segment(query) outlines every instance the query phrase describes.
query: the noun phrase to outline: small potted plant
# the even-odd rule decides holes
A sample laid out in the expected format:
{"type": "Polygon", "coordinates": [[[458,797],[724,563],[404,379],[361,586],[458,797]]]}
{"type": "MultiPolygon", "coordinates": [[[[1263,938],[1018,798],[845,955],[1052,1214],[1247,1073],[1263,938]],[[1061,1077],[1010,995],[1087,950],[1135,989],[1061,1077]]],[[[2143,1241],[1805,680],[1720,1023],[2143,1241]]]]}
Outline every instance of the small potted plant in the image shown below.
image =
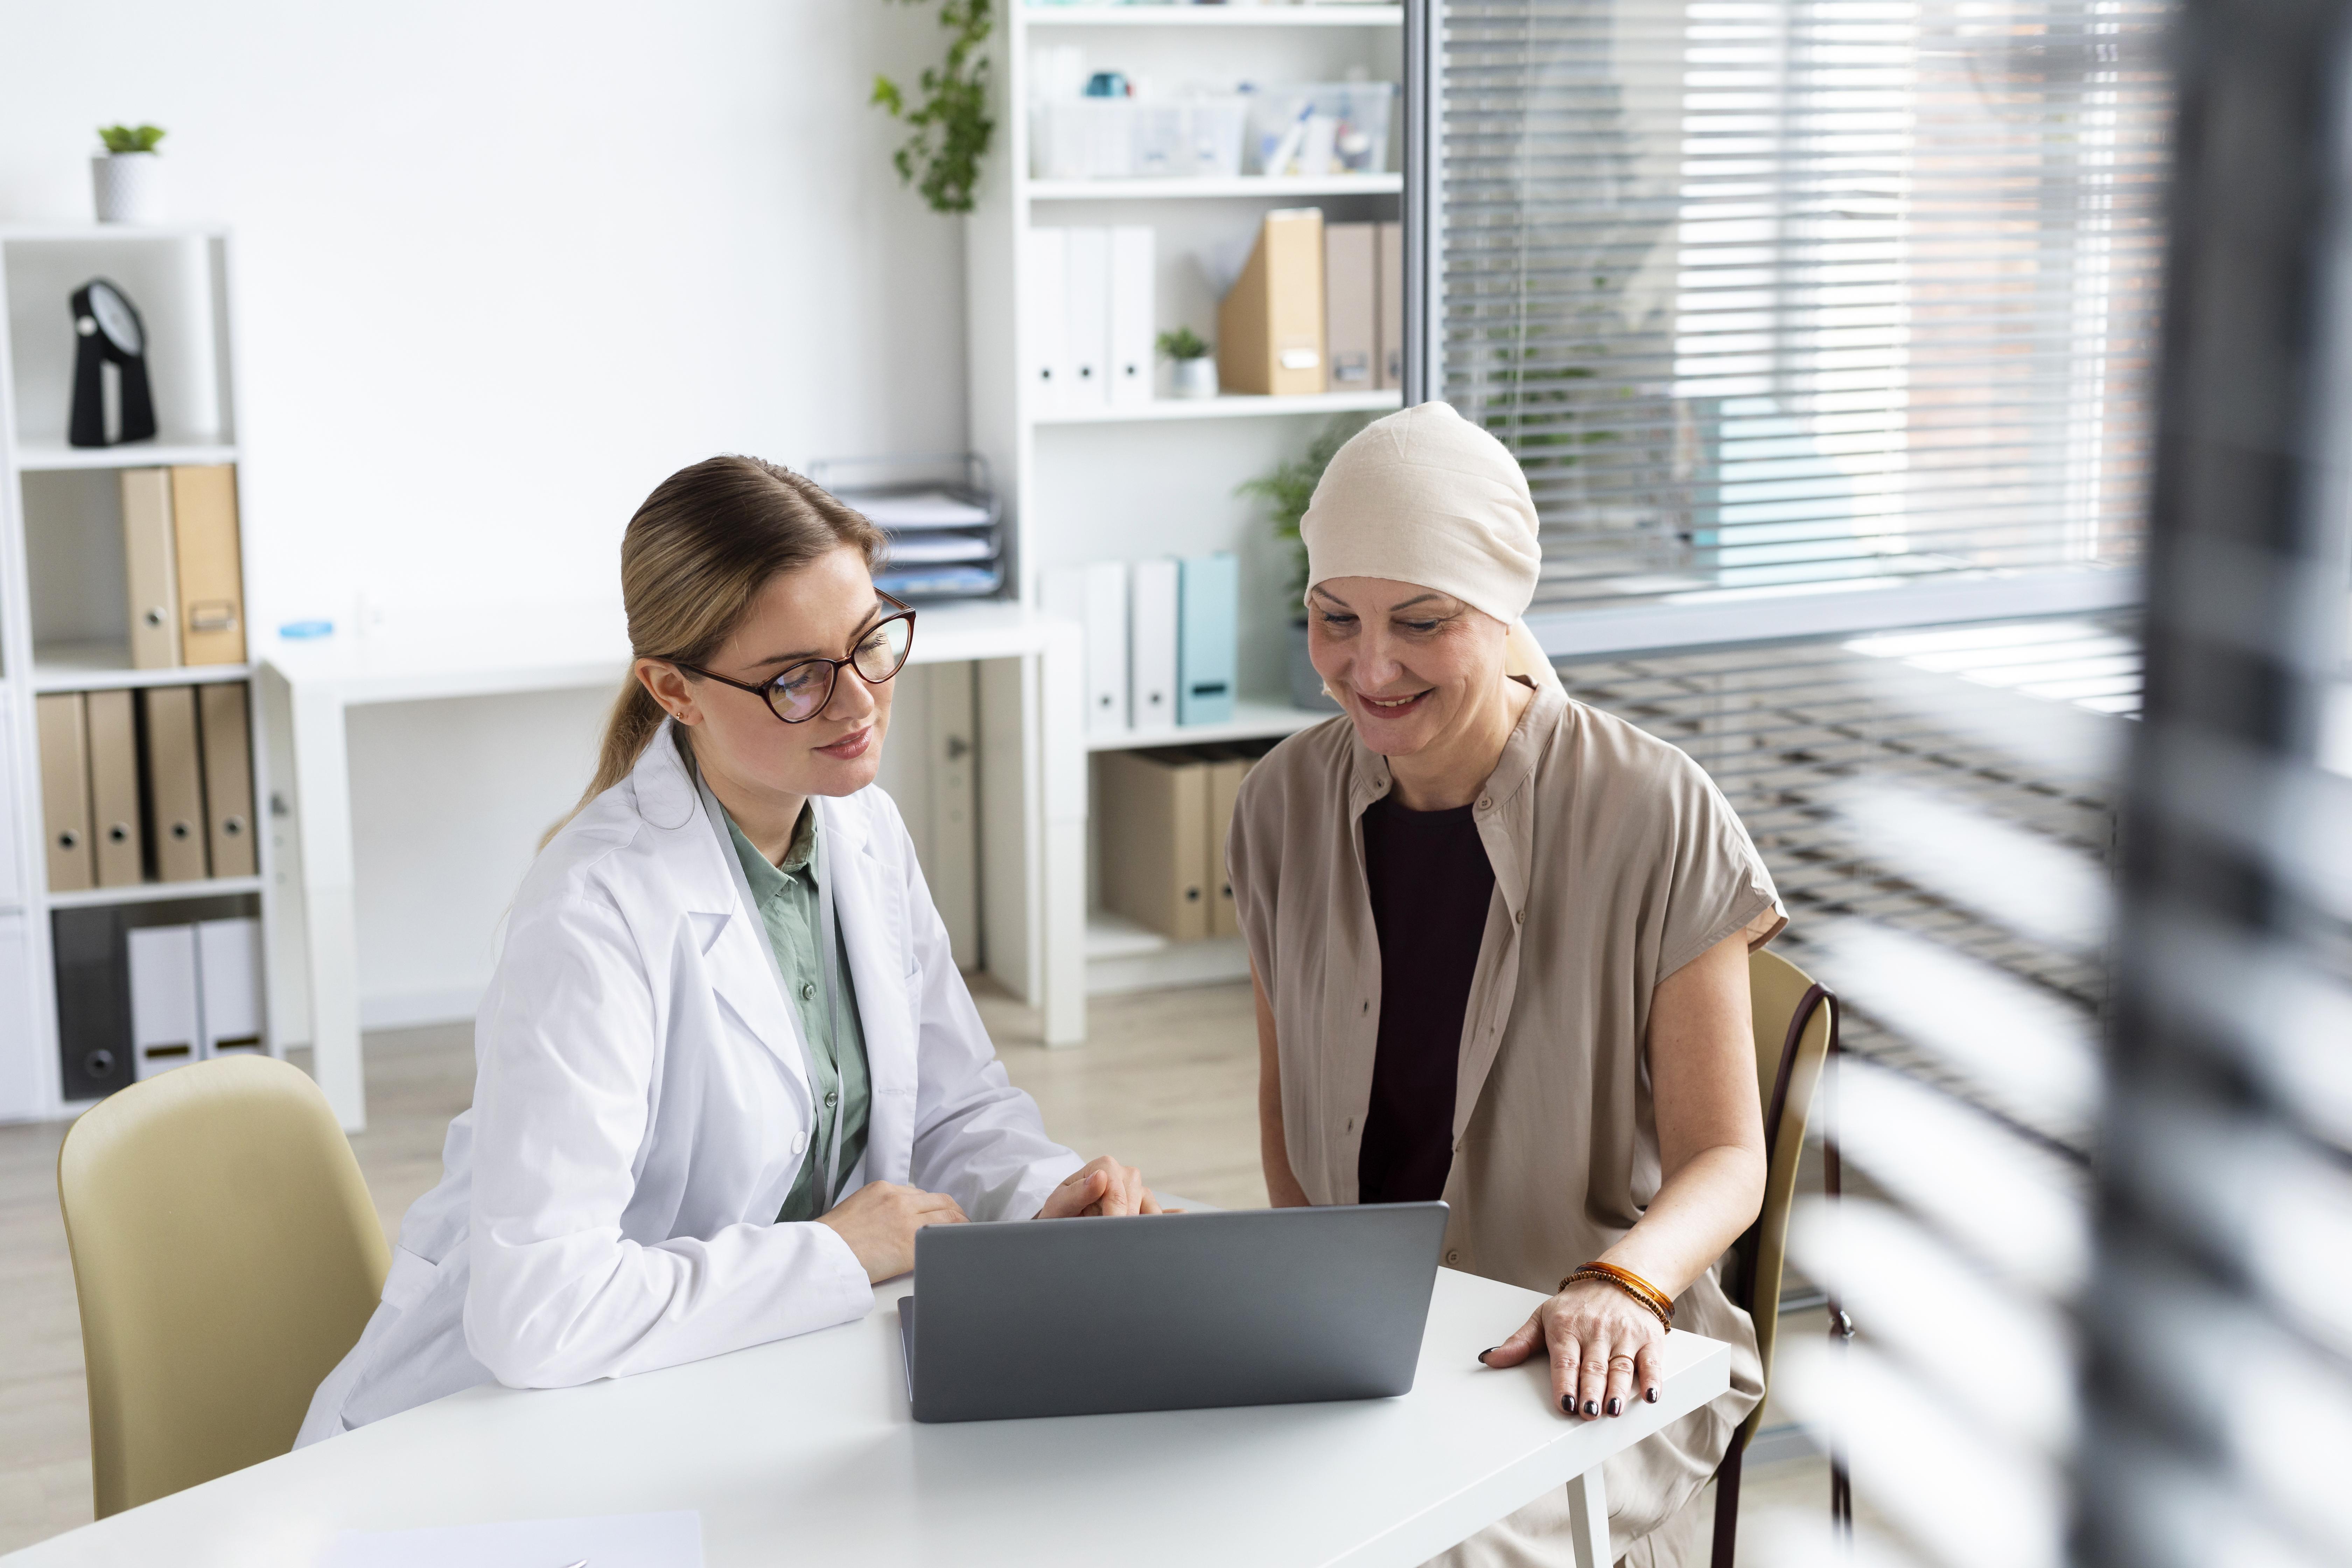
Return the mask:
{"type": "Polygon", "coordinates": [[[1332,458],[1367,422],[1361,416],[1340,416],[1314,438],[1302,458],[1283,463],[1268,473],[1244,483],[1235,493],[1260,498],[1269,503],[1270,518],[1276,536],[1287,543],[1292,562],[1286,594],[1292,607],[1286,661],[1286,684],[1294,706],[1313,710],[1339,711],[1339,705],[1327,694],[1308,654],[1308,626],[1303,604],[1307,569],[1307,551],[1300,534],[1300,523],[1322,476],[1332,458]]]}
{"type": "Polygon", "coordinates": [[[162,180],[156,147],[166,132],[152,124],[132,127],[117,124],[98,129],[106,153],[93,158],[92,165],[97,218],[100,224],[154,224],[163,220],[162,180]]]}
{"type": "Polygon", "coordinates": [[[1178,398],[1213,398],[1219,395],[1219,381],[1210,345],[1188,327],[1160,334],[1157,342],[1160,353],[1172,362],[1172,394],[1178,398]]]}

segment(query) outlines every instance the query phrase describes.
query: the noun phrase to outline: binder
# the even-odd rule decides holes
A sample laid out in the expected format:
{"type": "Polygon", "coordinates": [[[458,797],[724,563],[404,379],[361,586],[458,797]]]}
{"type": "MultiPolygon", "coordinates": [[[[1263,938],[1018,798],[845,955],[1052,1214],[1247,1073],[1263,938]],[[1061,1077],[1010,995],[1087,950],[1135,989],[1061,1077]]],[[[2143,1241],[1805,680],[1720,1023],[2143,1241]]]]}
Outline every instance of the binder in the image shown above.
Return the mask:
{"type": "Polygon", "coordinates": [[[0,910],[20,908],[27,901],[28,893],[19,856],[16,788],[19,775],[16,764],[16,725],[11,690],[0,686],[0,910]]]}
{"type": "Polygon", "coordinates": [[[1402,388],[1404,353],[1403,308],[1403,256],[1402,225],[1391,220],[1378,225],[1376,276],[1377,298],[1378,386],[1382,389],[1402,388]]]}
{"type": "Polygon", "coordinates": [[[1065,411],[1106,407],[1109,402],[1110,237],[1108,228],[1075,226],[1066,230],[1066,334],[1071,379],[1065,392],[1065,411]]]}
{"type": "Polygon", "coordinates": [[[127,904],[109,906],[59,909],[51,913],[51,952],[54,977],[61,1095],[67,1100],[97,1099],[131,1081],[131,987],[125,936],[127,904]]]}
{"type": "Polygon", "coordinates": [[[1128,630],[1128,586],[1126,563],[1108,561],[1081,567],[1054,569],[1044,574],[1040,593],[1046,613],[1079,622],[1084,629],[1084,677],[1088,730],[1095,732],[1125,731],[1129,726],[1128,630]]]}
{"type": "Polygon", "coordinates": [[[182,660],[186,666],[244,663],[246,649],[235,468],[223,465],[171,468],[171,504],[179,598],[182,660]]]}
{"type": "Polygon", "coordinates": [[[1225,849],[1239,789],[1255,759],[1235,748],[1217,748],[1211,756],[1206,781],[1205,885],[1210,889],[1208,934],[1213,937],[1239,935],[1237,906],[1228,874],[1225,849]]]}
{"type": "Polygon", "coordinates": [[[202,880],[208,875],[195,694],[191,687],[149,688],[140,692],[142,725],[145,741],[146,783],[153,857],[158,878],[164,882],[202,880]]]}
{"type": "Polygon", "coordinates": [[[1376,271],[1377,226],[1370,222],[1328,224],[1324,226],[1326,331],[1330,391],[1370,391],[1377,384],[1377,292],[1376,271]]]}
{"type": "Polygon", "coordinates": [[[202,921],[194,926],[199,988],[198,1054],[205,1058],[237,1052],[262,1053],[260,961],[257,920],[247,917],[202,921]]]}
{"type": "Polygon", "coordinates": [[[89,785],[85,708],[81,693],[50,693],[36,697],[47,888],[53,892],[78,891],[94,886],[95,862],[91,845],[89,785]]]}
{"type": "Polygon", "coordinates": [[[132,691],[127,689],[89,691],[85,697],[96,886],[106,887],[135,885],[143,879],[145,856],[141,817],[140,776],[132,691]]]}
{"type": "Polygon", "coordinates": [[[1208,765],[1191,753],[1172,749],[1101,752],[1094,812],[1099,821],[1098,862],[1103,907],[1177,942],[1200,940],[1208,933],[1208,889],[1204,881],[1208,765]]]}
{"type": "Polygon", "coordinates": [[[242,683],[219,683],[196,687],[205,808],[206,839],[212,876],[218,878],[255,876],[257,869],[257,826],[253,795],[247,687],[242,683]]]}
{"type": "Polygon", "coordinates": [[[142,1080],[202,1058],[195,927],[184,924],[135,928],[126,933],[131,998],[131,1041],[134,1080],[142,1080]]]}
{"type": "Polygon", "coordinates": [[[1063,227],[1033,228],[1026,238],[1030,248],[1029,291],[1024,306],[1028,372],[1034,414],[1049,415],[1060,412],[1064,405],[1064,387],[1069,382],[1066,304],[1067,247],[1063,227]]]}
{"type": "Polygon", "coordinates": [[[1121,405],[1147,404],[1153,400],[1156,355],[1156,265],[1154,231],[1146,226],[1120,226],[1110,229],[1109,347],[1110,402],[1121,405]]]}
{"type": "Polygon", "coordinates": [[[1172,729],[1177,721],[1177,700],[1180,566],[1173,559],[1137,561],[1132,566],[1129,626],[1130,716],[1132,727],[1138,730],[1172,729]]]}
{"type": "Polygon", "coordinates": [[[1238,563],[1234,553],[1186,558],[1181,563],[1178,706],[1180,726],[1228,722],[1234,717],[1237,658],[1238,563]]]}
{"type": "Polygon", "coordinates": [[[1276,209],[1265,216],[1254,248],[1237,281],[1220,304],[1217,353],[1220,382],[1228,391],[1282,395],[1319,394],[1326,391],[1322,214],[1318,208],[1276,209]]]}
{"type": "Polygon", "coordinates": [[[119,485],[123,527],[131,666],[136,669],[174,668],[182,663],[180,609],[170,469],[152,468],[121,469],[119,485]]]}

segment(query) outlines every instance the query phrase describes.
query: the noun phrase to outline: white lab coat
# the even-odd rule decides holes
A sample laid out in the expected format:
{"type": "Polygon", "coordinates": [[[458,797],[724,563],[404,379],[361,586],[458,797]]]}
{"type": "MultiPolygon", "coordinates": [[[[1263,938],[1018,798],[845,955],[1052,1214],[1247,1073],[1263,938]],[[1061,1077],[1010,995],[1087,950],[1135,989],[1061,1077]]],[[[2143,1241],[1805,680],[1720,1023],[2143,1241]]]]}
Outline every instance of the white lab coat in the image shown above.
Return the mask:
{"type": "MultiPolygon", "coordinates": [[[[774,1221],[812,1145],[814,1112],[795,1015],[780,993],[761,922],[743,907],[730,862],[666,724],[626,781],[600,795],[551,841],[523,881],[478,1021],[475,1101],[447,1131],[444,1179],[406,1214],[381,1301],[354,1348],[320,1386],[297,1440],[298,1447],[492,1379],[518,1388],[561,1386],[669,1366],[854,1320],[871,1310],[873,1293],[854,1253],[827,1226],[774,1221]]],[[[1026,1217],[1083,1162],[1045,1137],[1034,1102],[1010,1084],[961,979],[895,804],[872,787],[815,803],[870,1065],[871,1100],[866,1152],[843,1190],[882,1179],[950,1194],[974,1220],[1026,1217]]]]}

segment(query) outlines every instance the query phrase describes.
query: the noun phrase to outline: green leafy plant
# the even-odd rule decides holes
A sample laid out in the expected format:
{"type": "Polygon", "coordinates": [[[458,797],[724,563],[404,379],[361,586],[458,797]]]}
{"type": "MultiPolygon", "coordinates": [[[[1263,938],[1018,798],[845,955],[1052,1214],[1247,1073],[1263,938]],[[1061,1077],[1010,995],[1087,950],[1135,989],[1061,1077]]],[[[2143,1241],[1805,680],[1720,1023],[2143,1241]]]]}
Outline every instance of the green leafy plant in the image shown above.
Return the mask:
{"type": "Polygon", "coordinates": [[[1269,472],[1243,483],[1234,493],[1265,500],[1276,534],[1290,545],[1292,555],[1289,593],[1295,602],[1307,589],[1307,557],[1299,525],[1327,467],[1339,449],[1368,423],[1364,416],[1342,416],[1336,418],[1311,441],[1303,458],[1284,462],[1269,472]]]}
{"type": "Polygon", "coordinates": [[[1208,357],[1212,347],[1187,326],[1158,335],[1157,345],[1160,353],[1172,360],[1189,361],[1208,357]]]}
{"type": "MultiPolygon", "coordinates": [[[[940,24],[951,36],[943,63],[923,70],[918,81],[923,101],[909,109],[907,92],[890,77],[877,75],[871,100],[911,128],[910,136],[893,153],[893,163],[904,183],[916,185],[933,210],[944,214],[971,212],[981,162],[990,144],[996,123],[990,115],[989,61],[980,49],[993,30],[992,0],[940,0],[940,24]]],[[[904,4],[927,5],[929,0],[900,0],[904,4]]]]}
{"type": "Polygon", "coordinates": [[[98,128],[98,133],[109,153],[152,153],[166,133],[162,128],[146,123],[134,128],[118,124],[98,128]]]}

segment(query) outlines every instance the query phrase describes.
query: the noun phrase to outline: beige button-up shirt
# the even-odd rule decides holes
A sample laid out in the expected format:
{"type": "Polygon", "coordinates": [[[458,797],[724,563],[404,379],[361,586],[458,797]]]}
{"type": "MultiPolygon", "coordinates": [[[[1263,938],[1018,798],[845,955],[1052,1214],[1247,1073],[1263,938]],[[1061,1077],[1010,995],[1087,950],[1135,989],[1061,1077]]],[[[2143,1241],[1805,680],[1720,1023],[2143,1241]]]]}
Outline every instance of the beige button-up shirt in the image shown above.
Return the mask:
{"type": "MultiPolygon", "coordinates": [[[[1676,748],[1547,686],[1538,689],[1475,804],[1474,817],[1496,879],[1460,1038],[1444,1264],[1549,1294],[1568,1271],[1612,1246],[1642,1215],[1662,1184],[1646,1049],[1651,999],[1660,980],[1736,932],[1760,947],[1787,923],[1769,877],[1738,818],[1702,769],[1676,748]]],[[[1389,768],[1340,718],[1291,738],[1249,773],[1236,806],[1226,853],[1241,924],[1276,1020],[1285,1136],[1294,1173],[1315,1204],[1352,1204],[1375,1058],[1382,968],[1363,861],[1360,813],[1391,787],[1389,768]]],[[[1616,1547],[1640,1562],[1685,1562],[1689,1520],[1659,1529],[1696,1497],[1762,1390],[1753,1328],[1708,1272],[1678,1298],[1676,1325],[1734,1345],[1731,1391],[1608,1464],[1604,1475],[1616,1547]]],[[[1565,1503],[1534,1505],[1455,1551],[1463,1563],[1569,1562],[1565,1503]]]]}

